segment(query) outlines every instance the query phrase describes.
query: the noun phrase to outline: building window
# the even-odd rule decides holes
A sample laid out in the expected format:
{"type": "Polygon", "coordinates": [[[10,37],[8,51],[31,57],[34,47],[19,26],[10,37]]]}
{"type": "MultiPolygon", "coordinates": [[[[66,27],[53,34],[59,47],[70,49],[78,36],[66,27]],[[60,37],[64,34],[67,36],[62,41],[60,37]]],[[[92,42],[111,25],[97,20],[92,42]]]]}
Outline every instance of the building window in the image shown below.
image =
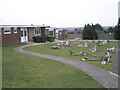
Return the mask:
{"type": "Polygon", "coordinates": [[[14,28],[14,33],[17,33],[17,27],[14,28]]]}
{"type": "Polygon", "coordinates": [[[35,30],[35,34],[38,34],[38,32],[36,28],[35,30]]]}
{"type": "Polygon", "coordinates": [[[49,35],[52,36],[53,36],[53,31],[49,31],[49,35]]]}
{"type": "Polygon", "coordinates": [[[7,27],[5,27],[4,30],[4,34],[11,34],[11,28],[7,27]]]}
{"type": "Polygon", "coordinates": [[[34,31],[35,35],[40,35],[41,33],[41,29],[39,28],[35,28],[34,31]]]}

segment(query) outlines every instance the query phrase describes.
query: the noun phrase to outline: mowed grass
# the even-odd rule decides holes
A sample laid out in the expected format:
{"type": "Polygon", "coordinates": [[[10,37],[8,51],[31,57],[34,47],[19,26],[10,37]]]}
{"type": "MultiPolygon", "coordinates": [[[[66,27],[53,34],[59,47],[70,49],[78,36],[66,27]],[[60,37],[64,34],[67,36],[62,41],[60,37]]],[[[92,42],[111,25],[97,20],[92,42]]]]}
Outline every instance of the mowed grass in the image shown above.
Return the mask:
{"type": "MultiPolygon", "coordinates": [[[[107,52],[106,48],[110,48],[115,47],[117,48],[117,42],[110,42],[107,44],[103,46],[98,46],[97,45],[93,43],[89,43],[89,47],[87,48],[76,48],[78,47],[77,45],[79,44],[73,44],[73,42],[71,42],[73,47],[63,47],[59,49],[51,49],[53,45],[57,45],[57,43],[55,44],[46,44],[37,46],[33,46],[24,48],[26,50],[36,52],[45,54],[54,55],[58,56],[65,57],[77,60],[82,61],[82,58],[87,57],[92,58],[96,58],[92,56],[95,55],[99,55],[99,54],[107,52]],[[87,56],[71,56],[69,51],[79,52],[82,51],[88,51],[89,55],[87,56]],[[90,49],[91,49],[95,46],[97,46],[97,51],[98,52],[91,52],[90,49]]],[[[112,63],[114,59],[115,53],[114,51],[112,54],[112,59],[111,57],[110,62],[105,65],[102,65],[100,61],[99,62],[93,61],[95,62],[91,61],[85,61],[87,62],[98,66],[110,71],[112,70],[112,63]]],[[[84,44],[83,42],[82,44],[84,44]]]]}
{"type": "Polygon", "coordinates": [[[14,44],[16,45],[11,45],[3,46],[3,55],[2,59],[3,68],[2,66],[3,74],[2,72],[3,77],[2,82],[3,86],[1,87],[6,88],[104,88],[103,86],[96,81],[91,77],[85,73],[76,68],[70,66],[59,62],[48,59],[43,58],[35,56],[33,56],[25,54],[18,53],[14,51],[13,52],[13,48],[23,45],[24,44],[14,44]]]}

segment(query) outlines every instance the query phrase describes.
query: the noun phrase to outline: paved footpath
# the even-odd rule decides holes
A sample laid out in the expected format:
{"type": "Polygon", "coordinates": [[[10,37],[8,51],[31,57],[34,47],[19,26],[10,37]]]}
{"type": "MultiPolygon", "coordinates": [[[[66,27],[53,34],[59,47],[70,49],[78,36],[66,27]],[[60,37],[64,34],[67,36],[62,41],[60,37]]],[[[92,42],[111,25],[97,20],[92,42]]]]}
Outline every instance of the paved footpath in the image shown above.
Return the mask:
{"type": "Polygon", "coordinates": [[[119,49],[116,49],[115,59],[113,60],[112,67],[112,72],[116,73],[118,76],[118,67],[119,63],[118,65],[119,61],[118,63],[119,57],[118,59],[118,54],[120,51],[119,49]]]}
{"type": "Polygon", "coordinates": [[[55,56],[51,55],[47,55],[33,52],[23,50],[24,47],[32,46],[41,45],[39,44],[35,43],[37,44],[31,44],[15,48],[13,49],[17,52],[27,54],[41,57],[46,58],[48,58],[52,60],[58,61],[63,63],[68,64],[81,70],[85,72],[101,84],[107,88],[118,88],[118,77],[119,77],[118,75],[106,70],[96,66],[88,63],[75,60],[62,57],[55,56]]]}

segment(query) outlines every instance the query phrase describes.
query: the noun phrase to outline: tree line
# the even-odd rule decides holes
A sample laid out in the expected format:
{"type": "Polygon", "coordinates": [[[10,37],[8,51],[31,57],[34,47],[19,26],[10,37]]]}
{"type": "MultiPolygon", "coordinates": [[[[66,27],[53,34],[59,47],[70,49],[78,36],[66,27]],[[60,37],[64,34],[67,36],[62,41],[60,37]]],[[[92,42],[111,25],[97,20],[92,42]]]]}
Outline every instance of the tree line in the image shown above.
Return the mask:
{"type": "MultiPolygon", "coordinates": [[[[116,40],[120,40],[120,24],[118,23],[118,25],[114,27],[110,27],[106,30],[103,29],[103,27],[100,24],[97,23],[97,24],[94,25],[93,24],[90,25],[90,24],[87,24],[87,25],[85,23],[84,30],[83,30],[82,37],[83,39],[94,40],[98,39],[98,32],[103,32],[107,34],[111,34],[111,33],[114,33],[114,37],[116,40]]],[[[120,22],[120,21],[119,21],[120,22]]]]}

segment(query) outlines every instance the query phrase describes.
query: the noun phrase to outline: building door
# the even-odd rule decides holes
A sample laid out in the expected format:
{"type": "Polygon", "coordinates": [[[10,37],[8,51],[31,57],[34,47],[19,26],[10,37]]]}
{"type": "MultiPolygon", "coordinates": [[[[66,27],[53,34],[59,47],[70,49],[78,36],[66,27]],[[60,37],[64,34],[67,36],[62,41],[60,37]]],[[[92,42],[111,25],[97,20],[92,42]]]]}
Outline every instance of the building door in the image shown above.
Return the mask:
{"type": "Polygon", "coordinates": [[[28,40],[28,35],[27,28],[21,28],[21,42],[27,42],[28,40]]]}

